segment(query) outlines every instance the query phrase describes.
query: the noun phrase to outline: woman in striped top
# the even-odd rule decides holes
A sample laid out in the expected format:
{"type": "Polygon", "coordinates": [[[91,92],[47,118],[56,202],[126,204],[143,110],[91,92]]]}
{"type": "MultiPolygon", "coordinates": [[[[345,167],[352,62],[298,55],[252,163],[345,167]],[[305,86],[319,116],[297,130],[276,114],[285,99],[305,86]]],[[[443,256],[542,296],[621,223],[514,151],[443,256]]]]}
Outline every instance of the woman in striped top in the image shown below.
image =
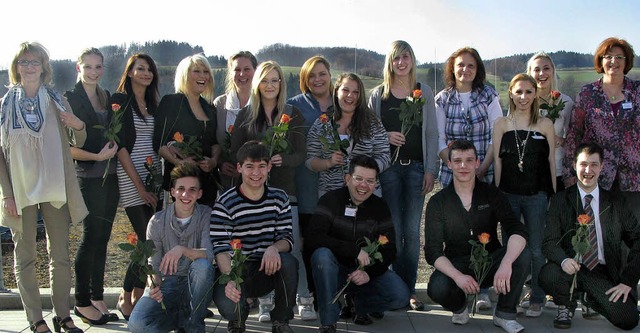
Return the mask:
{"type": "Polygon", "coordinates": [[[329,109],[328,114],[331,119],[327,122],[321,118],[316,120],[308,133],[307,140],[307,159],[306,164],[309,169],[320,173],[318,193],[319,197],[331,190],[340,188],[344,186],[344,175],[348,173],[348,165],[351,157],[362,155],[373,157],[376,161],[381,172],[390,165],[390,151],[388,138],[385,130],[380,121],[372,111],[366,106],[364,86],[360,78],[354,73],[344,73],[339,76],[336,82],[334,90],[334,106],[329,109]],[[333,151],[324,146],[320,138],[324,137],[329,142],[334,142],[329,123],[335,125],[341,140],[347,139],[349,143],[348,147],[337,151],[333,151]]]}
{"type": "MultiPolygon", "coordinates": [[[[154,125],[154,114],[158,104],[158,73],[157,68],[152,58],[145,54],[134,54],[129,58],[116,92],[112,97],[113,102],[121,105],[124,113],[122,120],[123,124],[121,145],[117,155],[119,162],[117,166],[117,173],[121,202],[139,240],[146,240],[146,225],[159,205],[158,192],[153,190],[149,191],[145,185],[145,181],[149,171],[144,167],[149,157],[153,167],[159,175],[161,171],[159,159],[153,148],[152,142],[154,125]]],[[[144,293],[145,284],[136,274],[136,266],[130,265],[127,271],[117,307],[126,319],[131,313],[136,302],[144,293]]]]}

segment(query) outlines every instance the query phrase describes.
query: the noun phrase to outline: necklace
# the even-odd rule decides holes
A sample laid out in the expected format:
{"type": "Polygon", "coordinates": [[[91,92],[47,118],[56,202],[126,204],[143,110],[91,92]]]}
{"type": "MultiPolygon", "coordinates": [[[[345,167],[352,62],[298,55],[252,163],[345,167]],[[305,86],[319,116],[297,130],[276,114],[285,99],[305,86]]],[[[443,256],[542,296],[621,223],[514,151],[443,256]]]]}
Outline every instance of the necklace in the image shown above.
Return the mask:
{"type": "Polygon", "coordinates": [[[524,172],[524,165],[523,160],[526,148],[526,146],[529,136],[531,132],[531,126],[528,127],[526,138],[522,141],[519,136],[517,131],[515,117],[512,120],[514,129],[514,133],[516,144],[519,162],[518,164],[518,168],[520,172],[524,172]]]}
{"type": "Polygon", "coordinates": [[[29,113],[32,113],[38,106],[38,100],[37,96],[35,97],[30,97],[32,98],[26,97],[23,98],[19,100],[20,108],[29,113]]]}

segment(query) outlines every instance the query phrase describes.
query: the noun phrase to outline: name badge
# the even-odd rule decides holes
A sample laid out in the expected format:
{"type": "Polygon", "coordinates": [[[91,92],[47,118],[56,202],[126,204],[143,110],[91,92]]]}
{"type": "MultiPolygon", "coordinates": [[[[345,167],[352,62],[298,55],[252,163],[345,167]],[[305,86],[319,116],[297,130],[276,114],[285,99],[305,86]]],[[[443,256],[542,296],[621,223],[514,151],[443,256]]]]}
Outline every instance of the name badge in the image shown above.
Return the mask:
{"type": "Polygon", "coordinates": [[[38,121],[38,117],[34,114],[28,113],[26,115],[26,121],[30,123],[36,123],[38,121]]]}
{"type": "Polygon", "coordinates": [[[631,102],[624,102],[623,104],[622,102],[622,107],[624,110],[628,110],[632,109],[633,105],[633,103],[631,102]]]}
{"type": "Polygon", "coordinates": [[[355,217],[357,212],[357,206],[353,205],[347,205],[345,208],[345,210],[344,215],[350,217],[355,217]]]}

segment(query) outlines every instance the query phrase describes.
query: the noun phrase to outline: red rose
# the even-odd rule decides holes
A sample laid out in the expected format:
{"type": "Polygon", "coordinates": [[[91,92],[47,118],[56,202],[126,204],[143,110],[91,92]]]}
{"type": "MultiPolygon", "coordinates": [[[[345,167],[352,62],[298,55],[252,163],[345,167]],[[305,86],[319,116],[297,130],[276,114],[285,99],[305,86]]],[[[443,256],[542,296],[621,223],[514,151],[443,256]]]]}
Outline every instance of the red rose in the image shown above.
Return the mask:
{"type": "Polygon", "coordinates": [[[589,224],[589,223],[591,219],[588,215],[584,214],[580,214],[577,218],[579,224],[581,225],[585,225],[589,224]]]}
{"type": "Polygon", "coordinates": [[[121,107],[120,104],[114,103],[112,105],[112,110],[113,112],[117,112],[119,111],[121,107]]]}
{"type": "Polygon", "coordinates": [[[321,114],[319,118],[322,124],[324,124],[328,123],[329,120],[327,115],[325,114],[321,114]]]}
{"type": "Polygon", "coordinates": [[[231,240],[230,244],[233,250],[238,250],[242,248],[242,244],[240,239],[235,239],[231,240]]]}
{"type": "Polygon", "coordinates": [[[229,134],[233,134],[232,133],[234,129],[234,125],[233,124],[229,126],[227,131],[229,134]]]}
{"type": "Polygon", "coordinates": [[[488,244],[490,240],[490,235],[487,233],[481,233],[478,237],[480,243],[484,245],[488,244]]]}
{"type": "Polygon", "coordinates": [[[561,93],[559,91],[555,90],[553,90],[552,92],[551,90],[551,94],[554,99],[557,99],[561,97],[561,93]]]}
{"type": "Polygon", "coordinates": [[[413,97],[414,99],[418,99],[422,98],[422,91],[419,89],[417,89],[413,91],[413,97]]]}
{"type": "Polygon", "coordinates": [[[286,114],[282,114],[280,121],[280,123],[287,124],[291,121],[291,118],[286,114]]]}
{"type": "Polygon", "coordinates": [[[147,156],[146,159],[146,163],[148,166],[152,166],[153,164],[153,158],[151,156],[147,156]]]}
{"type": "Polygon", "coordinates": [[[136,233],[135,232],[131,232],[127,234],[127,239],[128,243],[134,246],[136,246],[137,242],[138,242],[138,238],[136,233]]]}
{"type": "Polygon", "coordinates": [[[180,132],[176,132],[173,136],[173,138],[176,142],[181,143],[184,141],[184,137],[180,132]]]}

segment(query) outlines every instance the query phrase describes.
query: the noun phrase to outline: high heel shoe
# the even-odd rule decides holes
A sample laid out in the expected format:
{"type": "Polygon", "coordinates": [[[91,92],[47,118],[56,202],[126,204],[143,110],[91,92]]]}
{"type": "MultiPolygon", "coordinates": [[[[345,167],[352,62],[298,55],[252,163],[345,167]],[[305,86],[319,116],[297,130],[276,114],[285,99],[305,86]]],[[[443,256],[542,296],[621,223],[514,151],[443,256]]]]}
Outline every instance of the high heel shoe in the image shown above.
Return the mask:
{"type": "Polygon", "coordinates": [[[127,321],[129,321],[130,315],[129,313],[129,315],[125,315],[119,302],[116,305],[116,310],[118,310],[121,314],[123,318],[127,321]]]}
{"type": "Polygon", "coordinates": [[[85,332],[81,329],[77,327],[68,327],[67,323],[72,322],[72,318],[71,317],[67,317],[63,319],[62,319],[57,316],[53,317],[53,322],[54,330],[56,333],[60,333],[62,328],[66,333],[83,333],[85,332]]]}
{"type": "Polygon", "coordinates": [[[88,318],[80,312],[77,306],[74,306],[74,313],[85,323],[93,325],[102,325],[108,322],[108,320],[105,315],[101,315],[100,319],[95,320],[88,318]]]}
{"type": "Polygon", "coordinates": [[[52,333],[50,329],[48,329],[45,331],[40,331],[42,332],[37,331],[37,328],[43,325],[47,326],[46,321],[43,319],[40,320],[30,325],[29,328],[32,332],[47,333],[52,333]]]}

